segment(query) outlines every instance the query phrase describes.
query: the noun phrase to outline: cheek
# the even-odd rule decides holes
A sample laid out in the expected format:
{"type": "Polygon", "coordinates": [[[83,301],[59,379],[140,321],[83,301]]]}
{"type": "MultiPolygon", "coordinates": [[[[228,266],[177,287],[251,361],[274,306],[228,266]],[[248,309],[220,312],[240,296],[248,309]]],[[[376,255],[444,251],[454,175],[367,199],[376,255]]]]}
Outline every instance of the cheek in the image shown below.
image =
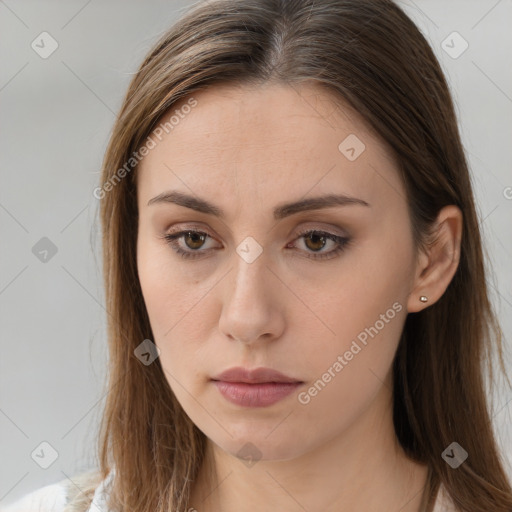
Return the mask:
{"type": "Polygon", "coordinates": [[[153,342],[161,349],[160,359],[164,361],[166,348],[164,341],[173,333],[173,327],[185,312],[176,310],[182,302],[176,298],[182,295],[173,280],[169,270],[165,255],[156,245],[146,241],[143,236],[138,242],[137,257],[138,276],[145,305],[154,338],[153,342]]]}
{"type": "Polygon", "coordinates": [[[379,394],[385,392],[390,383],[387,377],[392,368],[392,364],[405,317],[405,308],[398,312],[389,313],[388,324],[379,319],[368,323],[362,327],[354,325],[339,328],[350,334],[340,336],[335,343],[309,350],[302,356],[309,358],[311,369],[316,369],[316,374],[297,397],[299,412],[304,424],[309,425],[311,437],[331,437],[341,430],[348,429],[353,422],[368,410],[379,394]]]}
{"type": "Polygon", "coordinates": [[[200,282],[188,276],[182,263],[177,263],[165,245],[146,240],[142,237],[138,245],[137,260],[139,280],[154,339],[152,340],[160,350],[160,361],[170,385],[178,393],[173,377],[180,383],[190,383],[194,376],[194,368],[200,368],[202,340],[208,339],[208,335],[205,331],[212,313],[211,308],[208,308],[208,293],[213,284],[206,282],[200,282]]]}
{"type": "Polygon", "coordinates": [[[153,331],[154,336],[158,339],[162,340],[170,335],[178,323],[186,317],[200,298],[201,290],[194,281],[183,272],[183,264],[176,264],[175,258],[163,240],[151,240],[149,236],[142,235],[138,242],[137,253],[137,263],[139,279],[144,300],[153,331]]]}
{"type": "Polygon", "coordinates": [[[300,350],[304,358],[308,360],[311,370],[308,376],[312,379],[319,379],[331,387],[344,384],[349,386],[377,378],[384,378],[391,364],[396,351],[405,320],[406,312],[404,302],[384,294],[380,296],[373,296],[374,301],[355,302],[349,301],[338,305],[337,317],[333,314],[329,324],[335,333],[312,340],[305,340],[300,350]],[[376,376],[372,376],[372,370],[376,376]]]}
{"type": "MultiPolygon", "coordinates": [[[[404,309],[407,296],[406,282],[409,270],[405,261],[394,261],[385,253],[379,254],[378,247],[354,258],[354,262],[343,266],[339,272],[333,272],[328,282],[318,290],[308,294],[305,288],[299,293],[315,313],[303,318],[302,322],[317,323],[321,334],[317,341],[325,348],[333,347],[337,351],[349,350],[350,342],[358,337],[363,342],[371,337],[368,329],[375,333],[373,326],[389,335],[392,341],[400,335],[400,321],[396,320],[397,313],[404,309]]],[[[320,357],[319,352],[312,352],[313,357],[320,357]]]]}
{"type": "MultiPolygon", "coordinates": [[[[312,404],[311,411],[318,413],[322,409],[329,411],[341,404],[346,410],[353,408],[351,415],[380,389],[391,367],[406,317],[407,281],[410,272],[408,247],[400,251],[390,251],[388,243],[374,239],[346,264],[350,271],[334,273],[324,294],[315,294],[314,308],[329,329],[322,329],[323,336],[319,336],[314,343],[304,343],[301,352],[309,362],[313,384],[310,393],[307,389],[302,401],[312,404]]],[[[318,322],[311,314],[312,322],[318,322]]]]}

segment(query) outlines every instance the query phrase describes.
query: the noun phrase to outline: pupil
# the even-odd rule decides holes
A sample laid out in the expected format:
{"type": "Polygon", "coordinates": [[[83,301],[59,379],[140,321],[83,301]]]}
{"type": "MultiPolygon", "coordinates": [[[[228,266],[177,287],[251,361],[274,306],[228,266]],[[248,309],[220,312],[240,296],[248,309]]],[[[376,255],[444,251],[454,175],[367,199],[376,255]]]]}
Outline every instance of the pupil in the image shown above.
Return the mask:
{"type": "Polygon", "coordinates": [[[193,240],[192,244],[200,242],[197,246],[192,245],[192,247],[187,241],[187,245],[191,248],[199,248],[204,240],[205,235],[197,233],[188,232],[187,235],[188,238],[192,238],[193,240]]]}
{"type": "Polygon", "coordinates": [[[325,236],[321,235],[313,234],[306,237],[306,243],[310,249],[314,250],[321,249],[325,246],[325,236]],[[312,241],[313,239],[322,240],[321,246],[319,247],[309,247],[308,242],[308,241],[312,241]]]}

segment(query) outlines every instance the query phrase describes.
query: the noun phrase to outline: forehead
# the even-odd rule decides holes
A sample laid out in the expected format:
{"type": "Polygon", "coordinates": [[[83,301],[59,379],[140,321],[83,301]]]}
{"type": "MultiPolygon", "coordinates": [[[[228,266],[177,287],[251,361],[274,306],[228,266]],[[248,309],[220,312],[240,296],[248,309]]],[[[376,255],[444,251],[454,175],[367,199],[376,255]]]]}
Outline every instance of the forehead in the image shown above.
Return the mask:
{"type": "MultiPolygon", "coordinates": [[[[336,142],[343,133],[357,133],[360,137],[368,139],[371,132],[369,127],[358,113],[339,98],[318,85],[309,83],[300,85],[266,84],[257,86],[244,84],[226,84],[211,86],[177,102],[161,119],[163,123],[174,114],[175,125],[172,129],[174,143],[177,147],[192,135],[201,138],[202,143],[209,142],[211,147],[220,142],[225,147],[232,147],[241,142],[248,148],[263,144],[268,147],[278,144],[285,144],[284,150],[290,147],[297,151],[299,147],[293,147],[294,143],[301,142],[300,147],[304,147],[304,142],[320,139],[324,140],[327,132],[331,135],[324,146],[331,142],[336,142]],[[185,107],[193,98],[197,105],[190,109],[185,107]]],[[[204,150],[208,148],[203,145],[193,150],[204,150]]]]}
{"type": "Polygon", "coordinates": [[[396,190],[400,188],[393,155],[357,112],[318,85],[270,85],[256,86],[224,84],[209,87],[179,101],[160,119],[162,125],[173,116],[172,128],[163,133],[155,146],[142,160],[137,171],[138,193],[146,203],[153,196],[167,189],[179,189],[185,192],[214,195],[218,197],[243,194],[243,190],[251,190],[251,196],[285,193],[290,197],[303,197],[310,189],[314,192],[328,192],[335,188],[341,193],[365,195],[369,203],[378,192],[383,196],[382,186],[384,182],[396,190]]]}

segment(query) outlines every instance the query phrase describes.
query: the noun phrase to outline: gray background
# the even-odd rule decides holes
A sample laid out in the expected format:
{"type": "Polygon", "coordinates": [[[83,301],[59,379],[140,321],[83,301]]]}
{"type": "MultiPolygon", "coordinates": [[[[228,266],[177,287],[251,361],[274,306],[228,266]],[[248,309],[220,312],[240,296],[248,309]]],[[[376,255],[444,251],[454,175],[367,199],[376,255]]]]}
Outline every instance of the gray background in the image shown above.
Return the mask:
{"type": "MultiPolygon", "coordinates": [[[[0,393],[0,504],[12,502],[27,492],[95,466],[94,442],[104,398],[101,389],[106,368],[105,312],[101,277],[98,202],[91,193],[98,184],[100,165],[112,124],[131,76],[151,46],[191,2],[181,1],[0,1],[0,48],[1,162],[0,219],[1,232],[0,319],[1,330],[0,393]],[[50,33],[60,46],[52,55],[43,60],[30,45],[44,30],[50,33]],[[58,459],[45,470],[30,457],[44,440],[58,452],[58,459]],[[56,246],[57,253],[42,263],[31,250],[45,236],[56,246]]],[[[494,271],[490,278],[492,295],[505,335],[508,371],[512,372],[510,352],[512,335],[512,229],[512,69],[510,65],[512,1],[408,0],[400,3],[429,39],[450,81],[457,106],[464,145],[468,153],[489,262],[494,271]],[[457,53],[463,43],[450,36],[456,30],[470,45],[458,58],[452,58],[441,46],[445,39],[457,53]]],[[[509,472],[512,465],[512,393],[503,386],[494,398],[494,419],[501,449],[506,453],[509,472]]],[[[52,453],[43,447],[42,463],[52,453]]]]}

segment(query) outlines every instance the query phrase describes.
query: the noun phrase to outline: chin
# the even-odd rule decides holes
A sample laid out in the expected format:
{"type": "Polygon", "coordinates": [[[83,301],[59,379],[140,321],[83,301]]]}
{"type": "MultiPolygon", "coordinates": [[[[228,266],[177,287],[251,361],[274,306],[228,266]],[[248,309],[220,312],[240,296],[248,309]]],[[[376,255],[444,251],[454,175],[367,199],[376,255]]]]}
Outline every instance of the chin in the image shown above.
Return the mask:
{"type": "Polygon", "coordinates": [[[286,460],[295,458],[307,451],[306,440],[302,441],[299,437],[290,435],[284,430],[279,433],[273,429],[255,431],[253,425],[244,432],[241,428],[235,434],[230,428],[226,429],[234,435],[230,438],[227,434],[221,439],[217,439],[209,437],[219,448],[233,456],[238,458],[249,466],[260,460],[286,460]]]}

